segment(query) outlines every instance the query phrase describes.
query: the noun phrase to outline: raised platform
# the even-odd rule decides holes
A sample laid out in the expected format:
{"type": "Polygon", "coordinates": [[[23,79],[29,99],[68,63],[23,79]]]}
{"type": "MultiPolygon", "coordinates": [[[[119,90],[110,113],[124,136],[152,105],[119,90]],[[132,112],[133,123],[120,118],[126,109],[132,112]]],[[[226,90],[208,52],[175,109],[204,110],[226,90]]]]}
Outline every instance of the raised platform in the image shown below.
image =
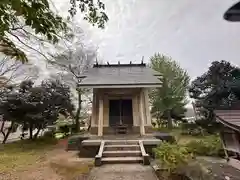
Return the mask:
{"type": "Polygon", "coordinates": [[[156,141],[155,139],[154,141],[149,139],[150,140],[145,140],[145,146],[143,143],[144,140],[102,140],[94,141],[92,140],[85,142],[85,146],[89,148],[90,146],[86,144],[90,143],[93,147],[100,142],[99,146],[97,145],[99,148],[98,152],[95,157],[95,164],[96,166],[100,166],[103,164],[107,164],[112,163],[116,164],[123,163],[142,163],[145,165],[149,165],[150,163],[150,155],[146,152],[145,147],[151,146],[151,148],[157,146],[158,143],[160,143],[160,140],[156,141]],[[152,145],[147,145],[150,144],[152,145]]]}
{"type": "Polygon", "coordinates": [[[127,134],[121,135],[123,134],[115,135],[105,135],[101,137],[94,135],[90,135],[89,133],[89,139],[82,141],[82,146],[99,146],[102,140],[106,141],[104,142],[109,142],[109,141],[113,142],[113,141],[117,142],[119,141],[132,142],[137,140],[141,140],[142,141],[144,145],[157,145],[161,143],[161,140],[158,139],[154,137],[154,134],[147,134],[143,136],[142,136],[138,134],[127,134]]]}
{"type": "MultiPolygon", "coordinates": [[[[102,137],[99,137],[94,135],[90,135],[89,134],[88,139],[83,140],[81,143],[79,151],[80,151],[79,156],[82,157],[95,157],[96,154],[98,154],[100,146],[103,141],[107,144],[118,145],[116,144],[125,145],[129,147],[131,147],[128,145],[134,145],[135,142],[137,142],[141,141],[146,152],[148,154],[151,156],[153,156],[153,148],[157,147],[162,141],[154,137],[153,134],[148,134],[144,136],[137,135],[132,134],[129,134],[125,135],[106,135],[102,137]]],[[[116,146],[115,150],[119,149],[116,146]]]]}
{"type": "MultiPolygon", "coordinates": [[[[127,145],[128,141],[129,143],[134,142],[137,140],[142,140],[144,146],[152,145],[156,146],[160,144],[162,141],[158,139],[137,139],[133,140],[124,140],[124,143],[125,141],[127,145]]],[[[90,139],[82,141],[82,145],[83,147],[86,146],[100,146],[101,142],[103,139],[90,139]]],[[[123,140],[112,140],[108,139],[110,140],[105,139],[104,141],[107,142],[122,142],[123,140]]]]}
{"type": "Polygon", "coordinates": [[[134,140],[138,139],[136,140],[145,139],[156,139],[155,137],[155,133],[151,133],[143,135],[143,136],[138,133],[134,133],[120,134],[116,134],[112,133],[114,134],[107,134],[102,136],[98,136],[93,134],[88,134],[89,139],[93,139],[96,140],[94,139],[107,140],[134,140]]]}
{"type": "MultiPolygon", "coordinates": [[[[107,135],[107,136],[112,134],[117,135],[116,130],[114,127],[103,127],[103,134],[107,135]]],[[[127,134],[124,134],[126,135],[128,134],[129,136],[130,133],[135,134],[140,134],[140,126],[132,126],[132,127],[127,129],[127,134]]],[[[98,127],[91,127],[90,129],[90,133],[93,135],[97,135],[98,133],[98,127]]],[[[145,133],[153,133],[153,131],[152,126],[144,126],[145,128],[145,133]]]]}

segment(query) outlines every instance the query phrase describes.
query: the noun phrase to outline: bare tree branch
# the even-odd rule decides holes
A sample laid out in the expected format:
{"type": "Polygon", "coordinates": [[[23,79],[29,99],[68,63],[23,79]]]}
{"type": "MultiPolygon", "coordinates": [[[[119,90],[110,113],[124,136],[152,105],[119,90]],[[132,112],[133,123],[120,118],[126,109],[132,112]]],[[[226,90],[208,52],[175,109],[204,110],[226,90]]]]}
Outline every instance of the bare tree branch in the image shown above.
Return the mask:
{"type": "Polygon", "coordinates": [[[96,51],[85,48],[84,47],[82,43],[77,39],[76,38],[77,42],[74,41],[74,37],[71,45],[69,46],[63,41],[66,47],[63,51],[59,53],[55,53],[55,54],[51,56],[56,60],[51,62],[54,68],[56,69],[56,68],[60,70],[61,74],[62,75],[57,77],[63,79],[75,92],[75,98],[77,101],[77,105],[76,114],[74,118],[75,120],[76,125],[76,129],[79,129],[79,123],[80,113],[83,113],[82,104],[82,102],[91,101],[91,99],[89,96],[90,92],[87,97],[86,93],[88,90],[78,88],[78,85],[82,80],[84,76],[83,76],[86,70],[92,65],[94,60],[96,56],[96,51]]]}
{"type": "Polygon", "coordinates": [[[32,80],[35,76],[36,78],[38,73],[38,68],[35,66],[29,63],[23,64],[21,62],[13,60],[6,56],[0,60],[0,87],[3,87],[18,80],[22,80],[28,78],[29,80],[30,76],[32,80]]]}
{"type": "Polygon", "coordinates": [[[16,35],[12,33],[8,32],[8,33],[18,40],[19,42],[28,48],[38,53],[44,57],[47,61],[51,61],[45,54],[38,50],[34,48],[29,45],[28,45],[24,42],[16,35]]]}

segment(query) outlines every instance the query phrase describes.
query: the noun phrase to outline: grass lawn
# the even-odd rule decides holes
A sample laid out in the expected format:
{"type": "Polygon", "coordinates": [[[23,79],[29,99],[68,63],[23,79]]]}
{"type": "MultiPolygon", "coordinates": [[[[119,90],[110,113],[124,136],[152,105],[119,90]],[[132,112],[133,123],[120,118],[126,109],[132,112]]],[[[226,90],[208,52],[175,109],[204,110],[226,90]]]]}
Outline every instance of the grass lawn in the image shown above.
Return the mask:
{"type": "Polygon", "coordinates": [[[0,177],[9,180],[21,177],[27,180],[39,179],[64,180],[70,180],[80,176],[88,173],[93,166],[93,160],[88,160],[82,161],[76,156],[76,152],[66,152],[64,147],[66,142],[62,143],[63,140],[47,139],[41,138],[35,141],[25,140],[12,143],[6,144],[0,148],[0,177]]]}
{"type": "Polygon", "coordinates": [[[24,140],[2,145],[0,152],[0,168],[1,172],[6,172],[14,170],[21,170],[26,168],[26,166],[38,163],[44,160],[44,154],[50,150],[52,150],[57,143],[57,141],[53,139],[42,139],[44,138],[34,141],[28,140],[24,140]]]}

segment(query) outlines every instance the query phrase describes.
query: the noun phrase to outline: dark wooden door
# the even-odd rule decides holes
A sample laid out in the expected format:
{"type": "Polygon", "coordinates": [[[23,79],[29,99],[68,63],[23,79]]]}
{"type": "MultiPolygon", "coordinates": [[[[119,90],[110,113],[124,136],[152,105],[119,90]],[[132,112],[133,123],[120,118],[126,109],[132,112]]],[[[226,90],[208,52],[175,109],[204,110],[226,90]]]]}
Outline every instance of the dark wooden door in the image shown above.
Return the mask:
{"type": "Polygon", "coordinates": [[[110,100],[109,103],[109,124],[110,126],[123,125],[121,124],[131,126],[133,125],[133,121],[132,104],[132,100],[110,100]]]}
{"type": "Polygon", "coordinates": [[[119,124],[120,122],[120,114],[121,116],[120,111],[121,113],[120,108],[120,101],[118,100],[110,100],[109,103],[109,125],[111,126],[115,126],[119,124]]]}
{"type": "Polygon", "coordinates": [[[122,123],[128,125],[128,126],[132,126],[133,124],[133,119],[132,104],[132,100],[122,100],[121,103],[121,115],[122,123]]]}

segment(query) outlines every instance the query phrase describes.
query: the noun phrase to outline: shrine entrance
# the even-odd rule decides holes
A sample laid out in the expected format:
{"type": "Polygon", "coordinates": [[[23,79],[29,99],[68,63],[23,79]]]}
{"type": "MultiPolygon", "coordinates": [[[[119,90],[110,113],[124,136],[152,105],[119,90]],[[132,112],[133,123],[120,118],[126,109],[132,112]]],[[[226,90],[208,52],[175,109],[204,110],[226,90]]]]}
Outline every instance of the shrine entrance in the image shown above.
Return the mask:
{"type": "Polygon", "coordinates": [[[118,100],[109,100],[109,124],[112,128],[113,127],[120,125],[125,125],[128,127],[132,127],[133,125],[133,112],[132,103],[132,99],[120,99],[118,100]]]}

